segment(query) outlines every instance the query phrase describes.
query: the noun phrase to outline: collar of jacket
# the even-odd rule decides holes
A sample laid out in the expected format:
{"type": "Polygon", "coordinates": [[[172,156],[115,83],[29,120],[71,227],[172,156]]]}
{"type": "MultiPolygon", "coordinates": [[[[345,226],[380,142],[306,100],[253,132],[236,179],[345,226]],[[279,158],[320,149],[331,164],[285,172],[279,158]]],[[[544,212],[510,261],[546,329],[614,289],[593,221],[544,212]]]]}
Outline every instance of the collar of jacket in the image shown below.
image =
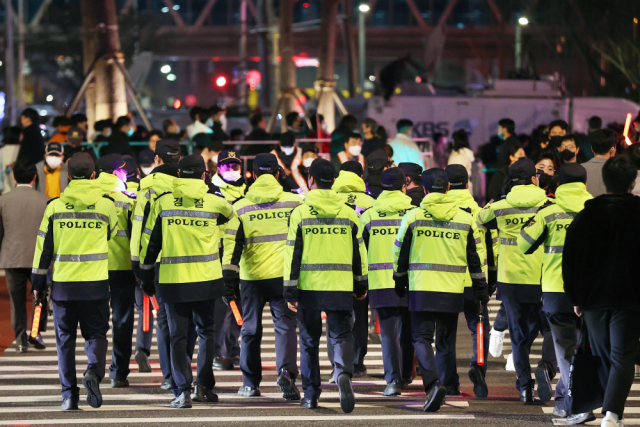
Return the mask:
{"type": "Polygon", "coordinates": [[[378,212],[399,212],[408,210],[414,207],[411,203],[411,198],[399,190],[391,191],[384,190],[373,203],[372,208],[378,212]]]}
{"type": "Polygon", "coordinates": [[[339,193],[365,192],[366,188],[364,181],[356,174],[352,172],[346,171],[340,171],[338,178],[336,178],[334,183],[332,187],[333,190],[339,193]]]}

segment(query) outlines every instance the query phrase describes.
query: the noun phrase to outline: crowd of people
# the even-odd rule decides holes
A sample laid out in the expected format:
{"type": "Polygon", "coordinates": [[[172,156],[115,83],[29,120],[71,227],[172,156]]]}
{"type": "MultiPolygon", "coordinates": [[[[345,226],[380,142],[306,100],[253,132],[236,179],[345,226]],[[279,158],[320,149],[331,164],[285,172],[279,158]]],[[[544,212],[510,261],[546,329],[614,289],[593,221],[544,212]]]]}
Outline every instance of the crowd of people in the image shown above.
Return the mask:
{"type": "Polygon", "coordinates": [[[110,316],[113,324],[112,363],[107,371],[113,388],[127,388],[132,355],[140,372],[150,372],[149,355],[157,350],[164,379],[161,387],[174,393],[171,408],[190,408],[193,402],[216,403],[214,371],[240,367],[244,379],[239,396],[260,396],[262,312],[268,302],[274,320],[278,379],[285,400],[300,400],[302,408],[316,408],[321,394],[319,343],[325,317],[328,352],[343,411],[349,414],[356,405],[351,380],[367,373],[365,357],[372,323],[379,322],[386,384],[384,396],[398,396],[420,374],[426,395],[423,411],[436,412],[447,395],[461,395],[455,348],[459,313],[464,313],[474,347],[468,373],[477,398],[489,396],[486,362],[489,353],[499,357],[507,329],[510,333],[515,384],[523,403],[555,401],[554,415],[573,425],[595,420],[592,410],[569,398],[572,381],[572,359],[584,341],[600,361],[598,373],[602,388],[603,427],[621,426],[625,401],[631,386],[640,337],[640,293],[635,288],[639,201],[635,196],[640,157],[640,144],[629,145],[592,118],[588,137],[572,134],[563,120],[549,123],[536,146],[516,139],[513,120],[499,121],[498,140],[484,146],[478,156],[486,158],[488,202],[482,208],[470,192],[475,158],[465,130],[454,132],[448,158],[443,149],[432,168],[421,147],[411,139],[413,122],[399,119],[393,140],[374,120],[344,116],[334,132],[325,134],[320,115],[311,121],[316,143],[298,144],[307,134],[297,113],[284,116],[289,129],[276,136],[267,134],[264,116],[255,113],[248,140],[278,141],[277,146],[247,145],[242,151],[253,158],[248,171],[225,132],[224,108],[191,109],[192,123],[183,134],[172,119],[147,134],[149,145],[136,152],[128,142],[137,127],[128,115],[118,118],[115,124],[97,122],[96,129],[108,144],[99,157],[81,142],[86,138],[86,117],[80,114],[57,122],[59,132],[45,144],[32,109],[25,110],[20,117],[22,129],[7,129],[7,138],[21,139],[15,160],[4,172],[15,180],[15,188],[0,197],[0,267],[6,269],[18,352],[46,348],[41,336],[27,336],[26,285],[30,279],[35,300],[52,305],[64,411],[78,409],[79,393],[75,361],[76,330],[79,323],[89,361],[83,380],[89,406],[102,406],[100,383],[106,375],[107,334],[110,316]],[[532,373],[529,354],[537,334],[543,335],[543,358],[532,373]],[[147,297],[160,303],[147,331],[142,320],[147,297]],[[494,292],[502,305],[492,328],[489,322],[487,304],[494,292]],[[490,333],[479,344],[476,332],[479,320],[490,333]],[[190,365],[197,340],[199,344],[195,382],[190,365]],[[197,149],[186,156],[181,140],[186,136],[197,149]],[[238,327],[233,305],[245,323],[238,327]],[[592,159],[578,163],[588,148],[592,159]],[[151,346],[154,322],[158,346],[151,346]],[[137,327],[134,323],[134,309],[141,315],[137,327]],[[555,391],[550,381],[560,375],[555,391]],[[295,383],[301,378],[302,394],[295,383]]]}

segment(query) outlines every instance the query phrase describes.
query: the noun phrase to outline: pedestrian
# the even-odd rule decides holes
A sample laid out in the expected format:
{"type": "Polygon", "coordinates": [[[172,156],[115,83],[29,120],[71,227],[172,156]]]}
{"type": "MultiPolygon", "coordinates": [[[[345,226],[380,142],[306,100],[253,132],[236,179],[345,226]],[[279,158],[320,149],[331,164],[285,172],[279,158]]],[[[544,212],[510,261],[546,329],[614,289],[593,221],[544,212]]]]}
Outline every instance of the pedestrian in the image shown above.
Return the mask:
{"type": "Polygon", "coordinates": [[[297,146],[295,134],[288,130],[280,135],[278,147],[271,151],[277,158],[280,165],[285,171],[286,175],[290,175],[294,160],[296,159],[300,160],[302,152],[301,148],[297,146]]]}
{"type": "Polygon", "coordinates": [[[393,160],[396,165],[404,162],[414,163],[424,168],[424,162],[422,152],[416,143],[411,140],[413,126],[413,122],[408,119],[400,119],[396,124],[397,133],[395,137],[387,143],[393,151],[393,160]]]}
{"type": "Polygon", "coordinates": [[[503,152],[504,150],[504,156],[501,161],[501,165],[492,176],[487,188],[487,192],[486,197],[488,202],[494,201],[498,201],[505,195],[503,192],[503,186],[508,176],[508,168],[521,158],[526,158],[526,155],[521,143],[516,138],[512,138],[512,140],[504,143],[503,152]]]}
{"type": "Polygon", "coordinates": [[[88,120],[86,115],[81,113],[76,113],[71,116],[70,121],[70,125],[82,129],[86,136],[88,129],[88,120]]]}
{"type": "Polygon", "coordinates": [[[406,177],[406,193],[411,199],[411,205],[418,207],[426,195],[421,183],[421,178],[423,170],[422,166],[414,163],[401,163],[396,166],[403,171],[406,177]]]}
{"type": "Polygon", "coordinates": [[[355,130],[359,120],[352,114],[348,114],[343,116],[337,126],[332,132],[330,137],[331,139],[330,148],[331,160],[336,168],[340,163],[338,159],[338,153],[344,150],[344,144],[349,141],[349,137],[355,130]]]}
{"type": "Polygon", "coordinates": [[[374,202],[372,208],[365,211],[361,217],[361,226],[363,230],[363,238],[367,248],[369,276],[369,293],[368,298],[372,309],[379,322],[385,380],[387,384],[383,396],[398,396],[413,380],[412,375],[414,351],[411,334],[411,317],[408,307],[408,296],[399,297],[394,293],[395,283],[393,279],[393,245],[403,216],[413,208],[411,200],[406,194],[406,178],[401,168],[391,168],[382,173],[381,180],[384,190],[374,202]]]}
{"type": "Polygon", "coordinates": [[[349,161],[341,164],[340,172],[332,188],[342,198],[344,202],[356,206],[361,213],[372,206],[374,199],[366,193],[366,185],[362,177],[363,173],[363,169],[360,163],[356,161],[349,161]]]}
{"type": "Polygon", "coordinates": [[[212,136],[211,134],[212,141],[229,141],[230,139],[226,132],[226,108],[215,105],[208,110],[208,118],[206,123],[212,130],[212,136]]]}
{"type": "Polygon", "coordinates": [[[44,140],[39,125],[40,117],[37,111],[31,108],[26,108],[20,115],[19,120],[22,130],[22,138],[16,162],[30,163],[35,164],[41,161],[44,156],[45,150],[44,140]]]}
{"type": "Polygon", "coordinates": [[[291,165],[291,174],[286,179],[285,191],[289,189],[298,193],[299,194],[305,194],[309,192],[307,185],[308,179],[308,171],[310,166],[315,159],[319,157],[319,149],[316,145],[310,144],[305,144],[302,148],[300,157],[295,157],[291,165]]]}
{"type": "Polygon", "coordinates": [[[131,138],[135,131],[134,124],[129,116],[122,116],[117,119],[111,135],[108,139],[108,145],[102,149],[102,155],[111,154],[129,155],[133,157],[136,155],[130,144],[131,138]]]}
{"type": "Polygon", "coordinates": [[[78,323],[85,342],[85,352],[88,358],[88,364],[82,382],[87,391],[87,402],[91,407],[99,408],[103,401],[99,386],[105,375],[106,355],[108,346],[106,335],[109,328],[109,306],[108,241],[115,235],[117,227],[117,215],[114,201],[104,197],[100,185],[95,179],[95,165],[92,158],[86,153],[77,153],[68,161],[70,184],[62,195],[48,204],[38,232],[31,279],[36,299],[41,298],[47,289],[47,274],[53,262],[52,291],[53,309],[59,373],[63,396],[62,410],[77,410],[79,397],[76,375],[76,339],[78,323]]]}
{"type": "Polygon", "coordinates": [[[378,123],[372,118],[365,118],[361,126],[362,131],[363,135],[363,143],[362,150],[361,154],[366,158],[370,154],[378,149],[382,148],[386,142],[375,134],[378,127],[378,123]]]}
{"type": "Polygon", "coordinates": [[[354,132],[350,134],[349,133],[347,142],[344,143],[344,151],[339,152],[337,155],[340,164],[350,161],[354,161],[359,162],[362,166],[363,169],[365,165],[365,158],[363,154],[361,154],[362,146],[363,143],[361,134],[354,132]]]}
{"type": "Polygon", "coordinates": [[[287,128],[287,132],[293,132],[295,139],[306,138],[306,133],[303,122],[302,118],[298,112],[294,111],[288,113],[285,117],[287,128]]]}
{"type": "Polygon", "coordinates": [[[578,143],[578,139],[577,135],[572,134],[568,134],[564,136],[563,135],[561,144],[558,148],[559,157],[563,162],[563,164],[570,163],[577,163],[578,156],[580,151],[580,147],[578,143]]]}
{"type": "Polygon", "coordinates": [[[0,149],[0,166],[3,177],[2,181],[4,185],[2,190],[2,194],[6,194],[15,188],[16,184],[13,174],[12,169],[16,161],[20,147],[21,129],[19,126],[12,126],[4,130],[4,136],[2,141],[3,145],[0,149]]]}
{"type": "Polygon", "coordinates": [[[63,115],[54,117],[52,124],[56,131],[56,133],[50,138],[48,142],[55,142],[64,143],[66,140],[66,136],[68,132],[72,125],[71,120],[67,117],[63,115]]]}
{"type": "Polygon", "coordinates": [[[175,398],[171,403],[172,408],[190,408],[193,402],[212,403],[218,402],[218,397],[212,390],[216,382],[213,374],[214,320],[215,299],[222,296],[224,289],[219,252],[220,235],[218,226],[225,223],[234,216],[234,211],[227,201],[216,195],[208,194],[208,187],[204,181],[206,169],[202,156],[192,155],[181,159],[179,163],[179,177],[175,182],[173,190],[158,197],[154,203],[146,223],[140,251],[140,276],[144,293],[151,296],[157,292],[159,301],[164,304],[167,311],[171,341],[171,366],[175,386],[172,390],[175,398]],[[189,322],[195,322],[199,341],[194,397],[191,398],[192,377],[191,360],[187,354],[189,322]],[[162,256],[160,263],[158,283],[154,284],[156,260],[161,250],[162,256]]]}
{"type": "Polygon", "coordinates": [[[300,394],[294,383],[298,375],[296,321],[295,313],[289,310],[283,296],[283,266],[290,211],[303,202],[298,195],[284,192],[278,181],[281,170],[274,154],[258,154],[253,163],[256,180],[244,197],[232,205],[238,215],[230,220],[225,229],[223,272],[226,289],[225,293],[227,302],[232,301],[242,305],[243,320],[240,365],[244,382],[237,394],[245,397],[260,396],[259,386],[262,379],[261,349],[262,337],[262,315],[265,304],[269,303],[275,330],[276,366],[278,374],[277,383],[280,387],[284,398],[288,400],[300,400],[300,394]]]}
{"type": "Polygon", "coordinates": [[[46,144],[44,159],[36,164],[37,174],[38,178],[36,182],[36,190],[46,195],[50,198],[57,198],[65,189],[69,183],[67,165],[63,163],[63,154],[64,150],[62,144],[55,142],[51,142],[46,144]]]}
{"type": "Polygon", "coordinates": [[[616,154],[616,142],[617,140],[615,132],[609,129],[599,129],[589,134],[589,139],[594,158],[582,164],[587,171],[587,190],[594,198],[607,192],[603,181],[602,170],[605,162],[616,154]]]}
{"type": "Polygon", "coordinates": [[[95,152],[92,147],[87,146],[83,146],[82,143],[85,137],[85,133],[79,128],[75,127],[71,127],[66,135],[66,143],[64,147],[64,162],[67,163],[68,161],[75,153],[82,152],[89,154],[96,163],[97,159],[95,152]]]}
{"type": "Polygon", "coordinates": [[[290,217],[284,266],[284,296],[289,308],[297,313],[300,332],[300,362],[304,397],[300,403],[303,408],[317,408],[321,390],[319,354],[319,343],[322,332],[321,312],[326,312],[329,337],[334,347],[334,379],[338,386],[340,404],[343,411],[350,414],[356,405],[351,383],[353,372],[353,323],[352,318],[353,298],[364,299],[367,294],[367,255],[362,236],[359,218],[353,209],[345,204],[331,188],[334,182],[336,172],[331,162],[323,159],[316,159],[311,166],[309,184],[310,191],[304,203],[293,210],[290,217]]]}
{"type": "MultiPolygon", "coordinates": [[[[37,349],[45,349],[46,347],[39,333],[34,339],[27,331],[27,283],[30,279],[31,268],[38,229],[50,197],[33,190],[36,179],[36,170],[34,164],[16,163],[13,169],[16,185],[13,191],[0,197],[0,268],[5,268],[7,285],[11,304],[11,324],[15,334],[16,350],[20,353],[27,353],[30,343],[37,349]]],[[[46,302],[46,297],[42,296],[45,308],[42,312],[40,324],[40,331],[46,330],[47,317],[46,302]]]]}
{"type": "Polygon", "coordinates": [[[467,171],[468,176],[472,176],[472,166],[475,160],[474,152],[469,148],[469,137],[465,129],[460,129],[452,134],[453,141],[452,144],[452,150],[447,161],[447,165],[458,164],[464,166],[467,171]]]}
{"type": "Polygon", "coordinates": [[[384,150],[376,150],[366,158],[367,170],[367,176],[366,183],[368,192],[374,199],[378,197],[383,190],[381,183],[381,175],[383,171],[393,166],[393,161],[384,150]]]}
{"type": "Polygon", "coordinates": [[[640,274],[639,253],[637,243],[640,239],[640,226],[637,219],[640,214],[640,199],[630,194],[637,176],[637,169],[627,157],[615,157],[606,161],[601,171],[607,193],[586,202],[584,208],[574,219],[567,231],[563,253],[562,271],[564,283],[564,290],[577,315],[583,317],[587,328],[592,354],[601,360],[598,372],[604,395],[601,412],[605,416],[601,423],[603,427],[623,426],[624,407],[634,379],[634,367],[639,345],[640,325],[638,318],[640,311],[640,291],[637,286],[637,278],[640,274]]]}
{"type": "MultiPolygon", "coordinates": [[[[200,133],[212,134],[213,130],[205,124],[209,117],[209,112],[202,107],[198,106],[194,106],[189,110],[189,115],[193,123],[186,127],[186,135],[190,138],[200,133]]],[[[167,131],[171,127],[175,128],[177,125],[170,124],[165,121],[167,131]]],[[[180,132],[178,127],[178,132],[171,132],[176,134],[180,132]]]]}
{"type": "Polygon", "coordinates": [[[423,172],[422,184],[427,193],[419,209],[413,209],[404,216],[393,247],[395,292],[401,298],[408,294],[413,344],[415,349],[427,398],[423,406],[425,413],[438,411],[447,394],[459,394],[459,380],[456,370],[456,353],[455,349],[458,318],[464,307],[464,286],[467,275],[471,278],[474,296],[480,304],[486,305],[489,299],[485,275],[482,271],[482,264],[478,254],[472,227],[473,215],[457,207],[456,203],[447,194],[449,187],[448,177],[444,169],[434,168],[423,172]],[[436,355],[432,352],[435,334],[436,355]]]}

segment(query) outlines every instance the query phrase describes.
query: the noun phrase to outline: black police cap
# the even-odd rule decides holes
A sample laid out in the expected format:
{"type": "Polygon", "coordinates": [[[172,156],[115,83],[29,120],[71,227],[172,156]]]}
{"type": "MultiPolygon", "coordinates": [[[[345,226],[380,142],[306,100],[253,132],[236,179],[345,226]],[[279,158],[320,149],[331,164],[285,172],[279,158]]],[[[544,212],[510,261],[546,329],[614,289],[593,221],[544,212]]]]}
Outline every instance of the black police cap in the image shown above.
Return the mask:
{"type": "Polygon", "coordinates": [[[133,176],[137,174],[137,171],[138,167],[137,163],[133,157],[129,155],[125,155],[122,157],[125,163],[124,168],[124,169],[127,173],[127,176],[133,176]]]}
{"type": "Polygon", "coordinates": [[[375,151],[367,156],[366,161],[369,169],[380,169],[386,166],[393,164],[393,160],[387,156],[387,152],[381,149],[375,151]]]}
{"type": "Polygon", "coordinates": [[[125,162],[123,158],[120,154],[112,153],[101,157],[96,163],[96,168],[99,172],[103,172],[110,173],[116,170],[125,166],[125,162]]]}
{"type": "Polygon", "coordinates": [[[199,155],[190,155],[184,157],[180,160],[178,165],[181,178],[189,178],[200,179],[202,175],[206,170],[206,166],[203,157],[199,155]]]}
{"type": "Polygon", "coordinates": [[[226,164],[230,164],[234,163],[242,165],[242,160],[237,156],[237,152],[232,150],[224,150],[219,153],[217,162],[218,166],[226,164]]]}
{"type": "Polygon", "coordinates": [[[383,189],[388,191],[401,190],[406,182],[406,176],[404,172],[399,168],[390,168],[382,172],[381,177],[381,185],[383,189]]]}
{"type": "Polygon", "coordinates": [[[253,165],[253,170],[262,173],[267,173],[279,171],[280,167],[277,159],[275,155],[270,153],[263,153],[258,155],[254,158],[253,165]]]}
{"type": "Polygon", "coordinates": [[[423,171],[423,167],[417,164],[409,162],[404,162],[397,165],[397,167],[401,169],[404,173],[407,176],[415,178],[420,179],[423,171]]]}
{"type": "Polygon", "coordinates": [[[448,177],[451,189],[465,189],[467,185],[469,178],[467,170],[464,166],[457,164],[448,165],[445,169],[448,177]]]}
{"type": "Polygon", "coordinates": [[[357,161],[349,161],[342,163],[340,167],[340,171],[346,171],[354,173],[360,177],[364,176],[363,175],[363,169],[361,164],[357,161]]]}
{"type": "Polygon", "coordinates": [[[587,179],[587,172],[585,168],[581,165],[577,163],[566,163],[560,168],[559,175],[559,184],[561,185],[576,182],[586,183],[587,179]]]}
{"type": "Polygon", "coordinates": [[[162,139],[157,141],[156,145],[155,154],[162,155],[168,155],[172,156],[179,155],[181,151],[180,143],[178,141],[170,139],[162,139]]]}
{"type": "Polygon", "coordinates": [[[336,176],[336,172],[335,168],[331,162],[321,158],[319,158],[314,160],[310,167],[309,171],[309,175],[315,179],[315,180],[324,184],[330,184],[334,181],[336,176]]]}
{"type": "Polygon", "coordinates": [[[308,152],[312,152],[316,154],[319,154],[319,148],[312,144],[305,144],[305,145],[301,147],[303,155],[308,152]]]}
{"type": "Polygon", "coordinates": [[[513,164],[508,168],[508,174],[512,181],[516,181],[523,180],[527,181],[536,174],[535,165],[533,161],[527,158],[521,158],[513,164]]]}
{"type": "Polygon", "coordinates": [[[423,172],[422,177],[422,184],[425,189],[429,192],[438,192],[442,193],[446,192],[448,187],[449,181],[447,174],[444,169],[440,168],[433,168],[427,170],[423,172]]]}
{"type": "Polygon", "coordinates": [[[95,164],[92,157],[88,153],[84,152],[76,152],[71,158],[68,163],[68,172],[72,179],[88,179],[95,171],[95,164]]]}
{"type": "Polygon", "coordinates": [[[150,150],[145,150],[141,151],[138,157],[139,164],[142,165],[148,165],[154,163],[155,155],[155,153],[149,149],[150,150]]]}

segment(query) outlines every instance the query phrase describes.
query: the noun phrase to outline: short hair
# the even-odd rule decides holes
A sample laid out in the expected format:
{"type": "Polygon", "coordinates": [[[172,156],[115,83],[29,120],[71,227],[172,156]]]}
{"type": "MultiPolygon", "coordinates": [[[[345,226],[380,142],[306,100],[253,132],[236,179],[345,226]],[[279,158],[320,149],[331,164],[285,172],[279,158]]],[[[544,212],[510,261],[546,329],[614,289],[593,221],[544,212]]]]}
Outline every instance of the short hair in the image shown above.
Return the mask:
{"type": "Polygon", "coordinates": [[[413,122],[411,120],[407,119],[400,119],[396,124],[396,128],[398,132],[401,132],[408,127],[412,127],[413,126],[413,122]]]}
{"type": "Polygon", "coordinates": [[[147,138],[148,139],[150,140],[152,136],[158,136],[161,140],[163,137],[163,132],[159,130],[153,130],[148,133],[147,138]]]}
{"type": "Polygon", "coordinates": [[[361,140],[362,139],[362,135],[359,133],[355,132],[351,132],[348,136],[349,139],[357,139],[361,140]]]}
{"type": "Polygon", "coordinates": [[[556,171],[558,171],[559,167],[559,163],[558,159],[556,155],[553,151],[544,151],[534,160],[534,164],[536,165],[542,161],[546,159],[551,160],[553,164],[556,171]]]}
{"type": "Polygon", "coordinates": [[[625,156],[617,156],[607,160],[604,165],[602,171],[602,176],[607,192],[615,194],[623,194],[628,192],[633,186],[638,174],[638,170],[629,157],[625,156]]]}
{"type": "Polygon", "coordinates": [[[104,120],[100,120],[94,123],[94,130],[98,132],[102,132],[105,128],[110,128],[114,125],[113,124],[110,120],[106,119],[104,120]]]}
{"type": "Polygon", "coordinates": [[[60,126],[71,126],[71,120],[67,117],[63,115],[61,116],[57,116],[53,118],[52,125],[55,129],[56,128],[60,126]]]}
{"type": "Polygon", "coordinates": [[[629,147],[626,153],[629,157],[632,162],[636,167],[636,168],[640,170],[640,143],[636,143],[629,147]]]}
{"type": "Polygon", "coordinates": [[[509,134],[514,136],[515,132],[515,121],[509,118],[502,118],[498,123],[498,125],[506,129],[509,134]]]}
{"type": "Polygon", "coordinates": [[[331,190],[335,181],[335,179],[330,183],[325,183],[320,180],[315,180],[316,185],[318,189],[331,190]]]}
{"type": "Polygon", "coordinates": [[[353,129],[357,126],[358,121],[357,117],[351,114],[346,114],[348,115],[343,116],[340,121],[338,127],[353,129]]]}
{"type": "Polygon", "coordinates": [[[131,124],[131,119],[127,116],[121,116],[116,120],[115,127],[117,129],[119,129],[124,126],[127,125],[131,124]]]}
{"type": "Polygon", "coordinates": [[[555,120],[551,122],[548,127],[549,131],[550,131],[555,127],[560,127],[562,130],[567,131],[568,131],[569,127],[568,123],[566,121],[562,120],[555,120]]]}
{"type": "Polygon", "coordinates": [[[204,110],[202,107],[198,106],[195,106],[190,109],[189,114],[189,115],[193,122],[194,121],[196,120],[196,115],[200,116],[204,110]]]}
{"type": "Polygon", "coordinates": [[[259,113],[255,113],[250,119],[250,123],[252,127],[257,127],[259,123],[263,120],[263,115],[259,113]]]}
{"type": "Polygon", "coordinates": [[[295,136],[292,131],[288,131],[281,134],[279,140],[281,146],[293,146],[295,142],[295,136]]]}
{"type": "Polygon", "coordinates": [[[463,148],[469,148],[469,138],[466,129],[459,129],[453,133],[452,137],[453,139],[453,143],[452,147],[453,151],[458,151],[463,148]]]}
{"type": "Polygon", "coordinates": [[[162,160],[164,164],[169,164],[176,163],[180,162],[181,154],[179,153],[175,155],[164,154],[160,154],[156,153],[157,156],[162,160]]]}
{"type": "Polygon", "coordinates": [[[372,118],[365,118],[363,122],[363,124],[370,128],[373,131],[371,132],[375,132],[377,128],[378,124],[376,120],[372,118]]]}
{"type": "Polygon", "coordinates": [[[37,170],[35,164],[21,161],[16,163],[13,168],[13,172],[15,180],[17,184],[28,184],[32,182],[34,178],[37,174],[37,170]]]}
{"type": "Polygon", "coordinates": [[[601,128],[602,126],[602,119],[598,116],[592,116],[592,117],[588,119],[588,128],[591,130],[596,130],[601,128]]]}
{"type": "Polygon", "coordinates": [[[23,116],[31,120],[33,124],[38,124],[40,116],[36,110],[32,108],[27,108],[22,111],[21,116],[23,116]]]}
{"type": "Polygon", "coordinates": [[[77,114],[73,114],[70,120],[72,126],[76,126],[80,123],[85,122],[89,121],[88,120],[86,115],[81,113],[75,113],[77,114]]]}
{"type": "Polygon", "coordinates": [[[614,131],[609,129],[599,129],[589,134],[589,138],[593,152],[598,155],[605,155],[616,145],[617,139],[616,135],[614,131]]]}
{"type": "Polygon", "coordinates": [[[294,112],[289,112],[285,117],[286,122],[287,126],[291,126],[296,120],[296,119],[300,117],[298,113],[299,112],[292,111],[294,112]]]}
{"type": "Polygon", "coordinates": [[[578,145],[579,138],[578,140],[578,135],[574,134],[568,134],[562,137],[562,142],[570,140],[574,141],[576,147],[579,148],[579,143],[578,145]]]}
{"type": "Polygon", "coordinates": [[[245,135],[244,134],[243,129],[235,128],[231,130],[229,135],[232,140],[237,136],[245,135]]]}
{"type": "Polygon", "coordinates": [[[162,122],[162,126],[164,133],[168,132],[168,128],[173,125],[174,121],[173,119],[166,119],[162,122]]]}

